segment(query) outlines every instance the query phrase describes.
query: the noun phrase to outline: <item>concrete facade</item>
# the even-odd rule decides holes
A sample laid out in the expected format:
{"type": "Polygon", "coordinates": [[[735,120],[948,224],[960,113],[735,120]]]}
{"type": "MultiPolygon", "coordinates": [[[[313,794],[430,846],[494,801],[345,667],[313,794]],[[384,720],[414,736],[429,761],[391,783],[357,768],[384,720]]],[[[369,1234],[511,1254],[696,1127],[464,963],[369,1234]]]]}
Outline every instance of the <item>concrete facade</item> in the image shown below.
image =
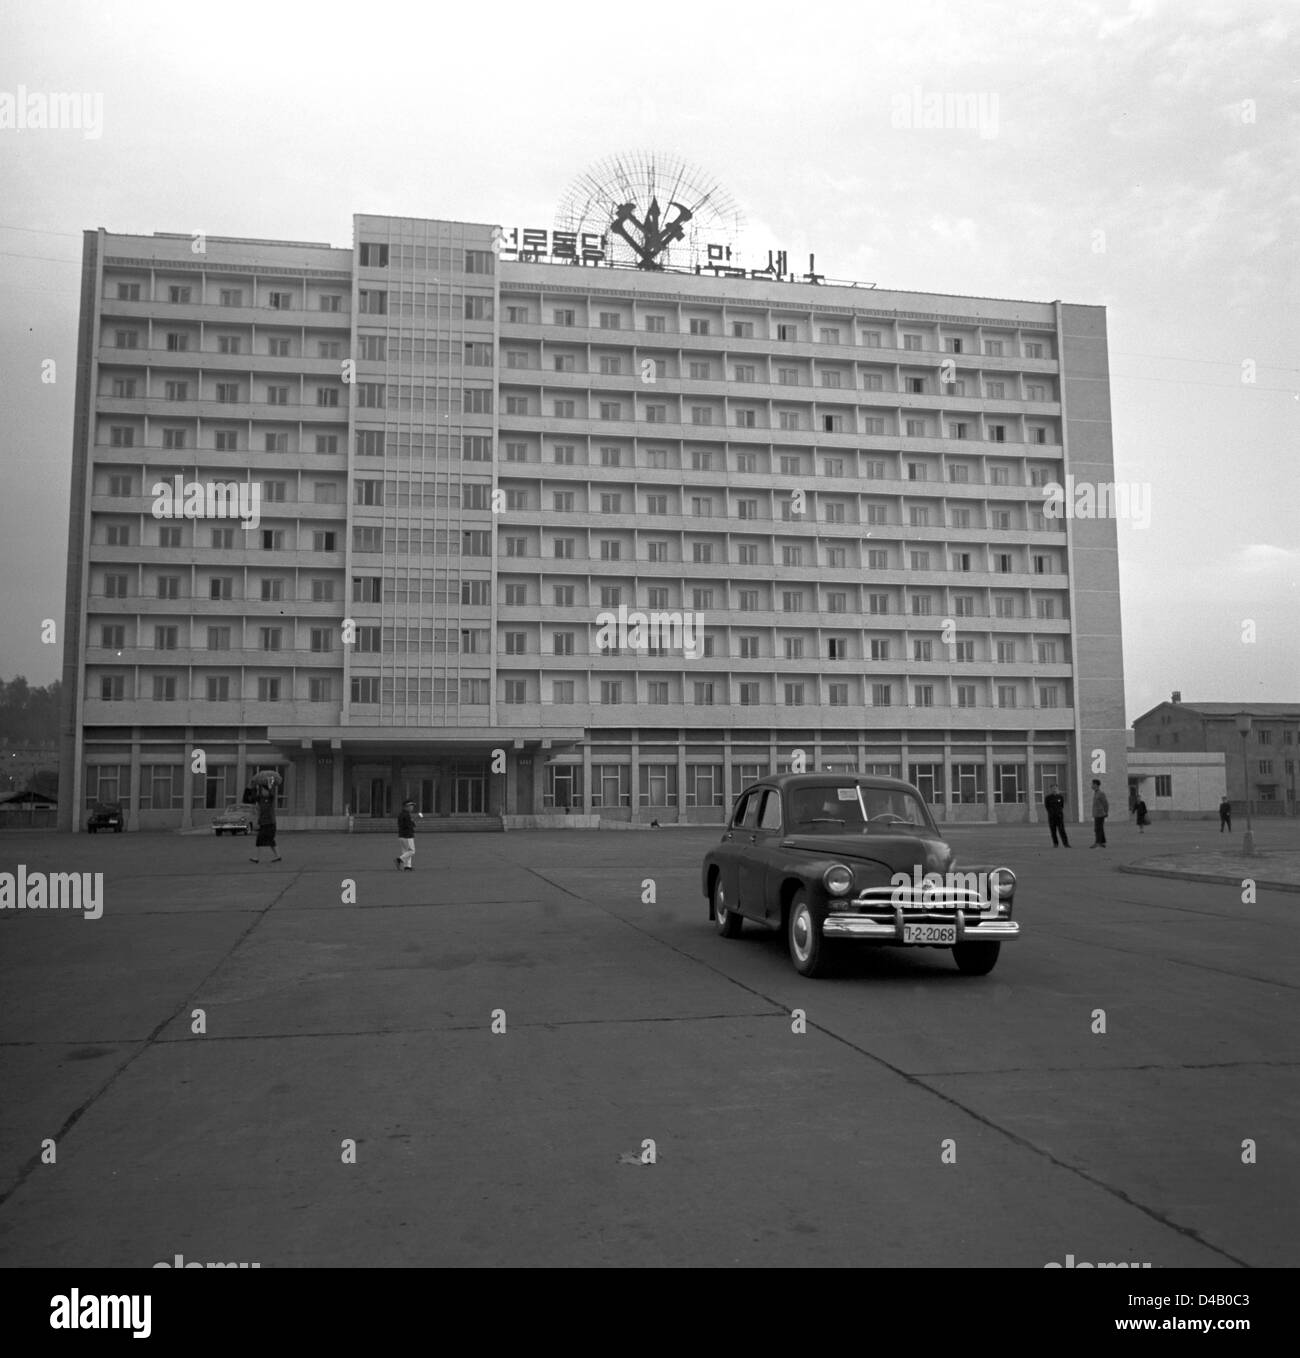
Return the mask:
{"type": "Polygon", "coordinates": [[[72,485],[63,753],[68,829],[95,797],[123,800],[130,828],[202,824],[260,767],[279,768],[286,825],[332,827],[348,816],[388,817],[408,795],[429,815],[719,822],[745,781],[790,766],[866,769],[917,781],[945,821],[1040,819],[1043,790],[1058,781],[1077,808],[1093,775],[1118,799],[1126,776],[1115,520],[1046,514],[1045,488],[1066,478],[1113,481],[1105,316],[1097,307],[898,292],[821,284],[497,260],[491,225],[358,215],[353,249],[286,242],[86,234],[72,485]],[[260,524],[160,517],[154,486],[227,481],[260,490],[260,524]],[[636,636],[637,613],[666,622],[664,635],[636,636]]]}

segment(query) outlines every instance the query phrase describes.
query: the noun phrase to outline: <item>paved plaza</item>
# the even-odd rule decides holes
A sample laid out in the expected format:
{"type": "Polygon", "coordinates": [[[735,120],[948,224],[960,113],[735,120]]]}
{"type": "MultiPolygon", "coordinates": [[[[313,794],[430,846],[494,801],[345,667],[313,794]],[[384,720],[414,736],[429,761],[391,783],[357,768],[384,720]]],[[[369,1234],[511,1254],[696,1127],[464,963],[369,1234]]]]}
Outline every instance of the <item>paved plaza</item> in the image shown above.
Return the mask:
{"type": "MultiPolygon", "coordinates": [[[[1066,1259],[1219,1267],[1300,1264],[1300,1115],[1295,893],[1117,872],[1121,863],[1223,852],[1216,824],[1156,824],[1144,835],[1117,820],[1108,850],[1089,850],[1090,827],[1072,827],[1073,849],[1052,849],[1045,826],[953,829],[961,864],[1006,863],[1019,874],[1015,913],[1025,930],[986,979],[960,976],[946,951],[851,951],[825,982],[797,977],[779,937],[752,928],[726,941],[709,924],[698,867],[717,830],[421,835],[412,873],[397,873],[386,836],[281,835],[282,864],[252,865],[248,840],[162,833],[95,836],[10,832],[0,839],[0,872],[103,872],[103,912],[0,910],[0,1264],[138,1267],[175,1259],[295,1266],[516,1265],[934,1265],[1035,1267],[1066,1259]]],[[[1294,821],[1256,824],[1262,861],[1300,849],[1294,821]]]]}

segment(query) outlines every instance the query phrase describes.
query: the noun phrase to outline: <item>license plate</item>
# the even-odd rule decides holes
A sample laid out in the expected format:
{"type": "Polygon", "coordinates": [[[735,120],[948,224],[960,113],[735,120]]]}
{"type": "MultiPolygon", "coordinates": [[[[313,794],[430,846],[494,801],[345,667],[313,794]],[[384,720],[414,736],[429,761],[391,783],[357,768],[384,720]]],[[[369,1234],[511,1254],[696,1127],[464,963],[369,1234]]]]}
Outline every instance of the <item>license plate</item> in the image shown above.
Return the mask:
{"type": "Polygon", "coordinates": [[[956,943],[956,926],[944,924],[903,924],[903,943],[908,944],[925,944],[952,945],[956,943]]]}

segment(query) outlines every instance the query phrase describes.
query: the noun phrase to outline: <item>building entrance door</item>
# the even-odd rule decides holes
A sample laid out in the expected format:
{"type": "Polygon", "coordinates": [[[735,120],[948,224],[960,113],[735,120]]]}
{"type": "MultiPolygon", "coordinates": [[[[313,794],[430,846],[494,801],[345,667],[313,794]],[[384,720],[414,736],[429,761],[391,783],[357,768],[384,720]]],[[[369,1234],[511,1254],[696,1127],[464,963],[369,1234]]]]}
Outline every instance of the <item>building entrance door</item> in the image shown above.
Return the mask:
{"type": "Polygon", "coordinates": [[[482,815],[485,811],[485,778],[480,774],[468,774],[458,773],[455,778],[455,790],[453,815],[482,815]]]}

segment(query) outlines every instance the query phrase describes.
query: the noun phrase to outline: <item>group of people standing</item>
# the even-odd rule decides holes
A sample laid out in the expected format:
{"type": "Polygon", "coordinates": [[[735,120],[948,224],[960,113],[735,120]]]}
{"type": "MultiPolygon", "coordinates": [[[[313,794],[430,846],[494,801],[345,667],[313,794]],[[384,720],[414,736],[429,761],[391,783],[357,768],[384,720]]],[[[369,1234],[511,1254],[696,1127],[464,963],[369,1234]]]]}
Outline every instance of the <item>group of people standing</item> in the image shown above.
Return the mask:
{"type": "MultiPolygon", "coordinates": [[[[1070,847],[1064,816],[1065,799],[1057,784],[1053,784],[1044,800],[1053,846],[1070,847]]],[[[1094,842],[1090,847],[1107,847],[1105,823],[1109,815],[1109,802],[1099,779],[1093,779],[1091,812],[1094,826],[1094,842]]],[[[1143,834],[1149,821],[1145,802],[1139,797],[1133,803],[1132,809],[1136,815],[1139,831],[1143,834]]]]}

